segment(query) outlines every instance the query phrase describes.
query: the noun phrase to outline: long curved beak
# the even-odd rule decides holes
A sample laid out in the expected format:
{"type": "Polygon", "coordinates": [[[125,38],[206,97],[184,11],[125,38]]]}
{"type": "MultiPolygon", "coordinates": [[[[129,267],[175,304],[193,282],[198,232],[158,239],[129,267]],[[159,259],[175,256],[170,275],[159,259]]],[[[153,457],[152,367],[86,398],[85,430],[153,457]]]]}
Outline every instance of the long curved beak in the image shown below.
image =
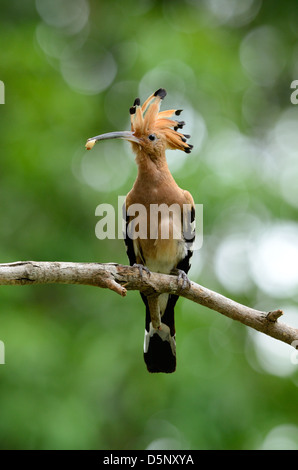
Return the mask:
{"type": "Polygon", "coordinates": [[[127,140],[131,142],[138,143],[140,142],[138,138],[136,137],[132,131],[121,131],[119,132],[112,132],[99,135],[88,139],[85,146],[87,150],[91,150],[94,146],[96,142],[100,140],[117,139],[122,139],[127,140]]]}

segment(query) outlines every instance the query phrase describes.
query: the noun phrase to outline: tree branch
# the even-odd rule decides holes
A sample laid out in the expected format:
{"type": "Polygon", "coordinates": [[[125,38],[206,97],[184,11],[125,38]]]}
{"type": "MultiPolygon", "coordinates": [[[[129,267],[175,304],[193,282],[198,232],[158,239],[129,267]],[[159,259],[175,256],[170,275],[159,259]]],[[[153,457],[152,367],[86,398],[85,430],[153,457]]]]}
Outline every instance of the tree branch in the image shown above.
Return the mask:
{"type": "Polygon", "coordinates": [[[216,311],[232,319],[240,322],[254,329],[295,347],[298,340],[298,330],[283,323],[278,322],[278,318],[284,313],[280,310],[265,312],[256,310],[238,303],[191,281],[189,288],[182,290],[175,276],[157,273],[145,274],[141,276],[138,268],[112,263],[103,264],[99,263],[48,262],[21,261],[19,262],[0,264],[0,285],[17,285],[48,284],[52,283],[88,285],[111,289],[122,296],[126,296],[127,290],[138,290],[147,295],[159,293],[170,293],[178,295],[216,311]]]}

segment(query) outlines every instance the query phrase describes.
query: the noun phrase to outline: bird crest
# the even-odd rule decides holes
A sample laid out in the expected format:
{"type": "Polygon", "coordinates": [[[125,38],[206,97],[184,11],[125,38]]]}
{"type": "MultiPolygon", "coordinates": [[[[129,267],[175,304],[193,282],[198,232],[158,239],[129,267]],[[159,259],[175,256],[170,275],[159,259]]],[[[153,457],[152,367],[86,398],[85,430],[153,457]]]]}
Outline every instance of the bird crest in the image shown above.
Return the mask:
{"type": "Polygon", "coordinates": [[[182,129],[186,122],[177,120],[176,117],[179,116],[182,111],[181,109],[175,109],[160,111],[161,102],[167,94],[166,90],[160,87],[156,92],[149,96],[141,106],[139,98],[136,98],[133,105],[130,109],[131,123],[131,130],[135,136],[138,136],[157,133],[163,137],[166,143],[167,148],[175,150],[178,149],[190,153],[193,147],[192,145],[187,143],[187,139],[191,136],[180,133],[177,129],[182,129]]]}
{"type": "Polygon", "coordinates": [[[145,146],[148,152],[148,140],[143,138],[146,137],[153,142],[158,136],[162,142],[165,151],[166,148],[173,150],[178,149],[190,154],[193,146],[186,141],[191,137],[177,130],[182,129],[186,122],[177,120],[177,116],[183,111],[174,109],[164,111],[160,111],[160,106],[161,102],[167,93],[165,89],[160,88],[153,94],[141,105],[139,98],[136,98],[133,105],[130,109],[131,125],[131,131],[117,131],[99,135],[88,139],[86,145],[86,150],[91,150],[97,141],[111,139],[124,139],[144,147],[144,142],[146,142],[145,146]]]}

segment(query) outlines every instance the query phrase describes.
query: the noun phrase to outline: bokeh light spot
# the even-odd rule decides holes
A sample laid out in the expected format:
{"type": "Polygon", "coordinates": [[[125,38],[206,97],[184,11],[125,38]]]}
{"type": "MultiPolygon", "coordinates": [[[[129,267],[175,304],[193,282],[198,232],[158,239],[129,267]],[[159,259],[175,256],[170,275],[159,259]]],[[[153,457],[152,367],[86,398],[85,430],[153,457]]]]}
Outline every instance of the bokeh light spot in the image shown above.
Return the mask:
{"type": "Polygon", "coordinates": [[[255,239],[255,244],[249,252],[249,262],[253,278],[256,283],[264,292],[273,297],[287,297],[297,293],[298,285],[298,224],[293,222],[284,222],[266,227],[255,239]]]}
{"type": "Polygon", "coordinates": [[[248,75],[254,82],[263,86],[272,86],[283,70],[285,65],[285,51],[284,46],[278,31],[270,26],[261,26],[249,32],[243,40],[240,49],[240,59],[244,69],[248,75]]]}
{"type": "Polygon", "coordinates": [[[298,450],[298,427],[293,424],[283,424],[273,428],[267,435],[264,440],[259,450],[298,450]]]}
{"type": "Polygon", "coordinates": [[[116,143],[114,141],[114,148],[111,148],[111,143],[107,143],[99,142],[96,149],[93,149],[92,152],[86,151],[81,161],[81,173],[84,181],[91,187],[100,192],[109,192],[121,187],[126,181],[132,168],[133,163],[127,156],[121,147],[120,142],[116,143]]]}
{"type": "Polygon", "coordinates": [[[111,53],[104,49],[95,45],[94,49],[90,46],[81,48],[70,55],[66,53],[66,57],[61,57],[61,71],[65,80],[71,88],[80,93],[87,94],[96,94],[106,89],[113,81],[117,71],[117,65],[111,53]]]}
{"type": "Polygon", "coordinates": [[[229,236],[222,241],[217,249],[215,256],[215,268],[217,277],[224,287],[230,291],[230,292],[239,293],[247,292],[252,286],[251,278],[247,269],[247,257],[249,249],[249,243],[244,233],[243,235],[235,235],[229,236]]]}
{"type": "Polygon", "coordinates": [[[85,0],[36,0],[36,9],[44,22],[51,26],[62,29],[69,34],[76,34],[86,25],[89,15],[89,3],[85,0]]]}
{"type": "Polygon", "coordinates": [[[213,15],[216,19],[219,24],[227,24],[230,26],[234,26],[239,27],[244,25],[250,22],[254,19],[258,12],[260,8],[261,4],[261,0],[243,0],[240,2],[237,0],[223,0],[219,2],[216,0],[204,0],[204,4],[213,15]]]}

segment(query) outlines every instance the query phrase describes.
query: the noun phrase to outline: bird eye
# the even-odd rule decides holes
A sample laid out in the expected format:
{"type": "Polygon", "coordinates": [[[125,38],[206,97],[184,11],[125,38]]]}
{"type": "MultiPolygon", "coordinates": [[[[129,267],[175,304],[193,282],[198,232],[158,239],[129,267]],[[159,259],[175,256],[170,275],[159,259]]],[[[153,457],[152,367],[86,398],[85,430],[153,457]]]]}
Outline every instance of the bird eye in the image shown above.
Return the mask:
{"type": "Polygon", "coordinates": [[[156,137],[154,134],[150,134],[148,138],[149,138],[149,140],[153,141],[157,138],[156,137]]]}

